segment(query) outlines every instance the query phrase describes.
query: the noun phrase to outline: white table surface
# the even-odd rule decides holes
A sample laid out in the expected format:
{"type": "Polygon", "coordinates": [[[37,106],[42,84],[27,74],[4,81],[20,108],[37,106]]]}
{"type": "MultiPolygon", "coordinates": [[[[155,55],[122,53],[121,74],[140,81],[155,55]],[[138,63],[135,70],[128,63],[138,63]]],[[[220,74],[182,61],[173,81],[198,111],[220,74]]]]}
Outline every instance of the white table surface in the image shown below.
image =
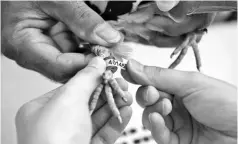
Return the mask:
{"type": "MultiPolygon", "coordinates": [[[[2,140],[2,144],[16,144],[16,136],[14,122],[15,115],[18,108],[26,102],[51,90],[60,85],[54,83],[37,73],[21,68],[12,61],[2,56],[1,59],[2,60],[1,65],[2,70],[1,81],[2,82],[1,89],[2,101],[1,105],[2,109],[2,119],[1,124],[2,132],[1,136],[2,140]]],[[[207,33],[199,44],[199,47],[202,59],[204,73],[211,76],[228,82],[237,85],[237,23],[232,23],[230,24],[216,25],[209,28],[207,33]]],[[[152,47],[147,47],[139,45],[135,45],[136,53],[135,59],[136,59],[142,63],[148,65],[167,67],[172,61],[169,57],[173,49],[160,49],[152,47]]],[[[141,118],[142,110],[135,102],[132,104],[133,110],[133,116],[127,128],[136,127],[142,127],[141,118]]],[[[182,63],[176,68],[182,70],[195,70],[195,63],[193,53],[190,48],[182,63]]],[[[150,133],[142,131],[136,134],[119,140],[119,142],[125,141],[129,144],[131,140],[142,135],[148,134],[150,133]]],[[[134,95],[138,86],[133,85],[129,85],[129,91],[134,95]]]]}

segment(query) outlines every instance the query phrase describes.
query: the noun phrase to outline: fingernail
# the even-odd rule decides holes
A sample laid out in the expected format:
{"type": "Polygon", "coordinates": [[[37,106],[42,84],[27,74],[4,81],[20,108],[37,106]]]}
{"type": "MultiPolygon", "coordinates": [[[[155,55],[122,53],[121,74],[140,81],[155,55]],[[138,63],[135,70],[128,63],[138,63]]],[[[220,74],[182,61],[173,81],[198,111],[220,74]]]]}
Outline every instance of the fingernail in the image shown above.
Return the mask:
{"type": "Polygon", "coordinates": [[[149,101],[150,90],[149,92],[149,87],[147,87],[146,92],[146,96],[145,99],[147,105],[149,101]]]}
{"type": "Polygon", "coordinates": [[[120,33],[116,30],[109,25],[111,24],[109,24],[105,22],[99,25],[95,28],[95,33],[101,38],[109,43],[118,43],[121,39],[122,37],[120,33]]]}
{"type": "Polygon", "coordinates": [[[142,72],[143,70],[143,65],[137,61],[132,59],[133,60],[129,60],[129,64],[128,62],[129,66],[131,66],[131,69],[133,69],[133,71],[138,72],[142,72]]]}
{"type": "Polygon", "coordinates": [[[179,2],[179,0],[168,0],[170,1],[162,0],[156,0],[157,7],[162,11],[165,12],[169,11],[176,6],[179,2]]]}
{"type": "Polygon", "coordinates": [[[97,69],[101,72],[104,72],[105,71],[106,65],[105,60],[104,62],[103,58],[99,57],[96,57],[94,58],[89,62],[88,67],[92,67],[97,69]]]}
{"type": "Polygon", "coordinates": [[[150,113],[149,116],[149,122],[152,126],[153,121],[152,123],[153,119],[152,121],[154,113],[150,113]]]}
{"type": "Polygon", "coordinates": [[[162,113],[164,117],[166,115],[165,104],[163,100],[162,103],[162,113]]]}
{"type": "Polygon", "coordinates": [[[151,132],[153,124],[152,121],[153,113],[150,113],[148,117],[149,121],[149,122],[148,128],[151,132]]]}
{"type": "Polygon", "coordinates": [[[127,71],[125,70],[121,70],[121,74],[124,79],[129,82],[133,84],[137,84],[131,77],[127,71]]]}

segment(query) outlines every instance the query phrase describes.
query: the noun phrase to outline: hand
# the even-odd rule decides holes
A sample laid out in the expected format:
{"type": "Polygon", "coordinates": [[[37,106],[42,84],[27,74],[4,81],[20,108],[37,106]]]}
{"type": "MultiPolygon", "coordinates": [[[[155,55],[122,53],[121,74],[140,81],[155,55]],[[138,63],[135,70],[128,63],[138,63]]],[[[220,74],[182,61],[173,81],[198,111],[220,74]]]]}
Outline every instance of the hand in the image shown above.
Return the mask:
{"type": "MultiPolygon", "coordinates": [[[[130,106],[132,102],[132,96],[127,92],[127,96],[128,102],[126,103],[118,97],[116,100],[117,105],[120,109],[123,124],[119,124],[118,120],[112,116],[112,114],[108,106],[102,98],[98,102],[97,108],[90,118],[88,105],[90,97],[92,93],[101,81],[101,76],[105,69],[105,62],[100,58],[94,58],[88,65],[88,66],[76,74],[76,76],[71,79],[64,85],[38,98],[27,103],[21,107],[16,116],[16,126],[18,137],[18,144],[41,144],[45,143],[56,144],[63,144],[80,143],[89,144],[90,142],[93,144],[99,143],[103,144],[112,143],[117,139],[130,120],[132,113],[130,106]]],[[[128,88],[127,83],[121,79],[117,79],[118,83],[125,92],[128,88]]]]}
{"type": "Polygon", "coordinates": [[[58,1],[26,1],[22,2],[12,1],[7,2],[2,2],[2,53],[9,58],[15,60],[20,65],[28,69],[34,70],[44,75],[53,80],[60,82],[65,82],[80,70],[84,68],[92,57],[91,55],[87,55],[76,53],[78,50],[78,46],[75,41],[74,35],[85,41],[96,44],[109,47],[119,42],[121,38],[121,34],[109,25],[95,12],[91,9],[82,1],[64,1],[66,2],[58,1]]]}
{"type": "Polygon", "coordinates": [[[237,142],[237,95],[236,97],[237,91],[236,87],[222,81],[194,72],[186,72],[169,69],[165,69],[158,67],[145,66],[131,59],[126,66],[127,71],[123,71],[122,75],[129,81],[136,84],[143,85],[138,90],[136,95],[137,101],[142,107],[146,107],[143,113],[143,125],[151,131],[154,138],[158,143],[165,144],[177,144],[181,143],[186,144],[194,143],[201,144],[228,144],[237,142]]]}

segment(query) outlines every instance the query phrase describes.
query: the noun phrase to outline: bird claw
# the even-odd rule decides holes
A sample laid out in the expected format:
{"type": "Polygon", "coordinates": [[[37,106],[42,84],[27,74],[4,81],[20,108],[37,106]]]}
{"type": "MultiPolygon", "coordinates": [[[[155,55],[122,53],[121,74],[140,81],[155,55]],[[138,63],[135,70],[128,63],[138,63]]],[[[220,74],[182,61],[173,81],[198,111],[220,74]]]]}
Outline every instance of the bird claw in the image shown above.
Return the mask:
{"type": "Polygon", "coordinates": [[[193,50],[196,62],[196,66],[199,72],[200,71],[201,73],[201,58],[199,52],[198,46],[197,45],[197,41],[196,41],[198,37],[198,35],[204,35],[202,34],[207,33],[207,29],[202,29],[204,30],[200,30],[187,34],[187,35],[185,39],[182,43],[182,44],[177,47],[176,48],[172,53],[170,56],[171,59],[172,57],[180,52],[179,56],[176,59],[169,67],[171,69],[175,68],[176,66],[180,64],[187,52],[188,47],[190,47],[191,46],[193,50]]]}

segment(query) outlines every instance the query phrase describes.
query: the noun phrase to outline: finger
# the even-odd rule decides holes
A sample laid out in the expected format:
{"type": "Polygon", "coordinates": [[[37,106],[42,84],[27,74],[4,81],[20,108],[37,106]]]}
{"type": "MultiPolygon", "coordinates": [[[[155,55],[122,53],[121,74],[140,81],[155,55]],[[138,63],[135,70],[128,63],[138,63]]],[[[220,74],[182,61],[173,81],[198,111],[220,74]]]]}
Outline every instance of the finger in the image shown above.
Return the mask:
{"type": "Polygon", "coordinates": [[[61,22],[59,22],[56,24],[50,29],[49,34],[54,41],[58,46],[59,50],[63,53],[70,52],[74,52],[76,51],[78,47],[75,41],[74,42],[74,37],[73,33],[69,31],[66,25],[61,22]]]}
{"type": "Polygon", "coordinates": [[[128,85],[127,81],[126,81],[122,78],[115,78],[119,86],[120,86],[123,91],[128,91],[128,85]]]}
{"type": "Polygon", "coordinates": [[[90,97],[95,89],[101,82],[101,77],[106,67],[105,61],[102,58],[98,57],[94,57],[85,68],[77,73],[73,78],[62,87],[62,91],[61,92],[63,93],[60,98],[66,104],[76,103],[77,101],[77,105],[82,106],[88,107],[88,102],[90,98],[90,97]]]}
{"type": "MultiPolygon", "coordinates": [[[[105,91],[102,91],[101,95],[99,96],[102,97],[98,99],[96,107],[94,111],[94,112],[98,110],[97,109],[101,108],[105,103],[106,102],[105,99],[106,101],[105,91]]],[[[116,78],[116,80],[118,84],[121,88],[122,90],[126,92],[127,90],[128,92],[128,84],[124,79],[120,78],[116,78]]],[[[111,91],[113,92],[113,95],[117,94],[115,92],[116,91],[111,91]]],[[[118,99],[122,100],[123,99],[119,98],[118,99]]],[[[117,95],[116,96],[117,99],[117,95]]]]}
{"type": "MultiPolygon", "coordinates": [[[[112,115],[112,113],[107,103],[103,105],[103,106],[93,113],[92,117],[92,121],[94,125],[93,126],[93,134],[95,134],[100,128],[101,130],[101,127],[105,125],[108,120],[112,115]]],[[[127,92],[126,95],[126,97],[128,101],[126,102],[124,101],[118,96],[115,97],[115,102],[118,108],[124,107],[125,106],[129,106],[131,105],[133,100],[132,101],[132,97],[131,94],[127,92]]]]}
{"type": "Polygon", "coordinates": [[[149,115],[149,119],[150,123],[151,131],[153,137],[157,143],[166,144],[179,144],[179,140],[178,137],[175,133],[171,132],[165,124],[165,122],[163,118],[160,114],[156,113],[153,113],[149,115]]]}
{"type": "Polygon", "coordinates": [[[169,11],[176,6],[179,2],[179,0],[171,0],[167,1],[163,0],[155,0],[158,8],[162,11],[166,12],[169,11]]]}
{"type": "Polygon", "coordinates": [[[157,101],[154,105],[146,107],[145,111],[144,112],[144,113],[147,117],[149,113],[153,112],[157,112],[161,114],[162,116],[166,116],[172,112],[172,105],[170,100],[166,98],[162,98],[164,99],[157,101]]]}
{"type": "MultiPolygon", "coordinates": [[[[152,130],[149,119],[149,115],[152,113],[156,112],[157,111],[145,112],[144,110],[142,118],[142,123],[145,128],[151,131],[152,130]]],[[[170,115],[166,116],[163,116],[165,123],[165,124],[168,128],[169,130],[173,130],[174,126],[174,122],[172,116],[170,115]]]]}
{"type": "Polygon", "coordinates": [[[113,143],[120,137],[122,132],[125,128],[129,122],[130,119],[132,115],[132,111],[131,107],[127,106],[122,108],[121,107],[120,111],[122,119],[123,124],[119,124],[119,123],[116,117],[110,117],[110,118],[104,126],[97,132],[95,136],[93,136],[91,144],[92,143],[99,144],[103,144],[107,143],[109,144],[113,143]]]}
{"type": "Polygon", "coordinates": [[[109,46],[113,44],[117,43],[122,40],[122,35],[116,30],[114,29],[107,23],[94,11],[89,7],[82,1],[67,1],[63,2],[39,2],[39,3],[41,7],[46,13],[63,22],[79,37],[84,40],[88,42],[97,44],[105,46],[109,46]]]}
{"type": "Polygon", "coordinates": [[[31,69],[36,71],[55,81],[60,82],[64,82],[70,78],[78,71],[86,66],[91,58],[94,56],[90,55],[85,55],[77,53],[61,53],[57,48],[57,44],[56,44],[47,37],[37,30],[32,30],[34,31],[26,31],[27,34],[23,36],[22,37],[20,32],[16,34],[22,41],[18,45],[18,51],[17,49],[18,54],[16,60],[18,64],[25,68],[31,69]],[[47,43],[40,42],[42,41],[46,41],[47,39],[47,43]]]}
{"type": "Polygon", "coordinates": [[[143,124],[146,128],[151,130],[151,128],[149,124],[149,120],[148,117],[150,113],[156,112],[160,114],[164,117],[166,124],[167,128],[168,127],[171,131],[174,125],[172,117],[169,115],[172,111],[172,105],[170,101],[167,99],[165,98],[159,101],[155,104],[151,106],[145,108],[145,110],[143,112],[142,118],[142,122],[143,124]]]}
{"type": "Polygon", "coordinates": [[[142,86],[137,90],[136,97],[137,103],[142,107],[144,107],[149,106],[154,104],[160,99],[167,98],[171,100],[172,100],[172,96],[168,94],[157,90],[155,87],[151,86],[142,86]]]}
{"type": "Polygon", "coordinates": [[[36,57],[41,56],[46,58],[46,60],[45,60],[41,59],[39,66],[39,67],[36,68],[40,71],[40,73],[44,74],[51,79],[55,81],[63,83],[65,82],[74,76],[77,72],[85,67],[94,56],[90,54],[91,55],[87,55],[76,53],[61,53],[53,54],[53,52],[50,59],[50,55],[41,54],[36,57]],[[45,62],[48,65],[44,65],[45,62]],[[48,62],[47,60],[48,58],[49,60],[48,62]]]}
{"type": "Polygon", "coordinates": [[[152,105],[159,100],[160,96],[159,92],[157,89],[152,86],[142,86],[140,87],[139,87],[136,93],[136,99],[138,104],[142,107],[144,107],[152,105]]]}
{"type": "Polygon", "coordinates": [[[211,83],[207,77],[199,73],[193,72],[185,72],[171,69],[167,69],[158,67],[148,66],[143,65],[138,62],[134,60],[129,60],[126,67],[126,70],[123,75],[127,75],[128,76],[123,78],[131,77],[129,78],[131,79],[138,84],[145,86],[149,85],[153,86],[159,90],[164,92],[167,93],[182,97],[190,93],[198,90],[205,86],[207,84],[211,83]]]}
{"type": "Polygon", "coordinates": [[[11,44],[15,49],[17,53],[14,58],[18,64],[25,68],[34,70],[38,72],[55,81],[62,82],[66,81],[71,77],[79,70],[85,67],[92,56],[73,53],[66,53],[62,54],[59,49],[56,43],[51,39],[42,33],[41,29],[49,29],[54,23],[51,21],[43,21],[35,20],[29,23],[22,23],[17,26],[17,30],[12,39],[11,37],[11,44]],[[21,31],[25,28],[24,32],[21,31]]]}

